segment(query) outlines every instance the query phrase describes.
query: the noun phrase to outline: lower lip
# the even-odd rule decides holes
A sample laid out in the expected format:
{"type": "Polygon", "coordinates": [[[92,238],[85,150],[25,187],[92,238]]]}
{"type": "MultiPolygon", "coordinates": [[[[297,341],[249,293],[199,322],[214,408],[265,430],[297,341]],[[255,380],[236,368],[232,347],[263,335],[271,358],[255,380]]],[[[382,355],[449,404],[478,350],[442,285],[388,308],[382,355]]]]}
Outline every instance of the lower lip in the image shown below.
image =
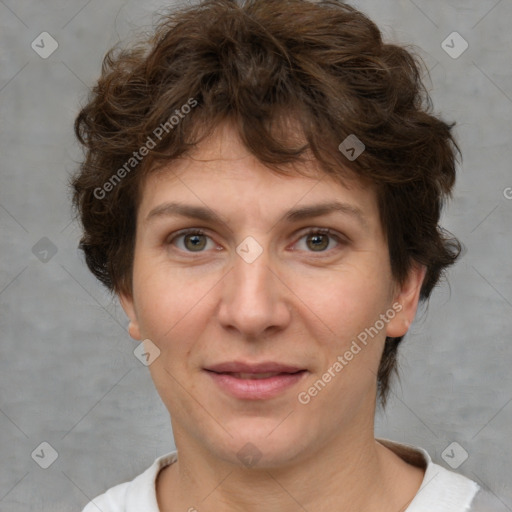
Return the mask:
{"type": "Polygon", "coordinates": [[[303,371],[291,374],[287,373],[280,374],[272,377],[261,379],[241,379],[229,374],[216,373],[212,371],[206,371],[220,388],[229,394],[239,399],[260,400],[273,398],[298,383],[305,375],[307,371],[303,371]]]}

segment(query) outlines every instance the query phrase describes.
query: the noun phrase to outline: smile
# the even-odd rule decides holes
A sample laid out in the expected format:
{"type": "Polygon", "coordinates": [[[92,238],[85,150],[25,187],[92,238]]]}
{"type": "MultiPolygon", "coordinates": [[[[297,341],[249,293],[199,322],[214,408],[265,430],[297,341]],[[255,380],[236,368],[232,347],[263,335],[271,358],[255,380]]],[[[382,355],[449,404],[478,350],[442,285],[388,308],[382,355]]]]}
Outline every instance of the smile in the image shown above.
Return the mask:
{"type": "Polygon", "coordinates": [[[302,380],[307,372],[306,370],[300,370],[292,373],[284,372],[249,373],[235,372],[218,372],[206,370],[208,374],[213,381],[221,390],[229,395],[238,399],[249,400],[261,400],[270,399],[284,393],[302,380]]]}

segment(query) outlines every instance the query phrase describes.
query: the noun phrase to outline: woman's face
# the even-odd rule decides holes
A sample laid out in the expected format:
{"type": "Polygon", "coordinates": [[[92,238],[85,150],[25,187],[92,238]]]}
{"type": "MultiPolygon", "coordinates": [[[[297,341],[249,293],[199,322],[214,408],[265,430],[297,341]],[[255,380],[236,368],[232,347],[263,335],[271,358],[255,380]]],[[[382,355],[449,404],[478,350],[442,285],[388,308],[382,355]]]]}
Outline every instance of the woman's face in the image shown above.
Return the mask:
{"type": "Polygon", "coordinates": [[[131,321],[130,335],[145,342],[152,359],[159,353],[149,367],[158,392],[170,413],[177,447],[188,445],[235,464],[250,460],[272,467],[316,454],[339,439],[354,439],[363,432],[373,436],[376,378],[385,336],[403,336],[414,316],[423,272],[417,269],[401,289],[392,280],[387,244],[381,228],[374,190],[351,181],[349,189],[329,179],[312,161],[303,167],[312,177],[279,175],[265,167],[245,149],[229,126],[223,127],[189,158],[171,163],[165,172],[150,175],[145,183],[137,220],[132,296],[122,295],[121,302],[131,321]]]}

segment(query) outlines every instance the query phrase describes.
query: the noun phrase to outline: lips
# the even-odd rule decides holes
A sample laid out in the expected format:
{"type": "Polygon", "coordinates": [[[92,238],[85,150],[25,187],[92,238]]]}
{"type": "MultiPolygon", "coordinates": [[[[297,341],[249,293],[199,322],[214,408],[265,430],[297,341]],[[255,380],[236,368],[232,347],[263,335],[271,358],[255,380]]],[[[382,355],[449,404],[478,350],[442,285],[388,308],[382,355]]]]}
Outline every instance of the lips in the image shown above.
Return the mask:
{"type": "Polygon", "coordinates": [[[278,372],[256,373],[241,373],[225,372],[221,372],[227,374],[228,374],[235,378],[244,379],[264,379],[272,377],[279,375],[285,374],[288,372],[278,372]]]}
{"type": "Polygon", "coordinates": [[[237,361],[233,361],[231,362],[226,362],[207,367],[206,370],[212,371],[216,373],[245,374],[268,374],[295,373],[305,369],[303,368],[276,362],[264,362],[251,364],[237,361]]]}
{"type": "Polygon", "coordinates": [[[298,383],[308,371],[296,366],[274,362],[266,362],[254,364],[243,363],[234,361],[218,364],[205,368],[208,374],[223,391],[238,399],[251,400],[263,400],[272,398],[283,393],[298,383]]]}

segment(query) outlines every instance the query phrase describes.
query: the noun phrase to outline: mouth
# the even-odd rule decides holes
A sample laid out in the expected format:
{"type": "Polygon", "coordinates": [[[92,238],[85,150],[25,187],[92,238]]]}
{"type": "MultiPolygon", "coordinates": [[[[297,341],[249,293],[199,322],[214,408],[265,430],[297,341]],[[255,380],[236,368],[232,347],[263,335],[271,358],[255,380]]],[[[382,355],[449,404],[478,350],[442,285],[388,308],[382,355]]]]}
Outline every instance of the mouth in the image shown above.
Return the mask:
{"type": "Polygon", "coordinates": [[[206,372],[222,391],[235,398],[246,400],[263,400],[272,398],[282,394],[301,381],[308,372],[297,367],[275,363],[265,363],[250,365],[243,363],[232,362],[205,368],[206,372]]]}
{"type": "MultiPolygon", "coordinates": [[[[248,379],[255,380],[266,379],[277,376],[282,375],[293,375],[300,372],[306,370],[301,370],[292,373],[286,372],[278,372],[256,373],[239,373],[223,372],[218,374],[229,375],[236,378],[241,379],[248,379]]],[[[217,373],[219,372],[214,372],[217,373]]]]}

